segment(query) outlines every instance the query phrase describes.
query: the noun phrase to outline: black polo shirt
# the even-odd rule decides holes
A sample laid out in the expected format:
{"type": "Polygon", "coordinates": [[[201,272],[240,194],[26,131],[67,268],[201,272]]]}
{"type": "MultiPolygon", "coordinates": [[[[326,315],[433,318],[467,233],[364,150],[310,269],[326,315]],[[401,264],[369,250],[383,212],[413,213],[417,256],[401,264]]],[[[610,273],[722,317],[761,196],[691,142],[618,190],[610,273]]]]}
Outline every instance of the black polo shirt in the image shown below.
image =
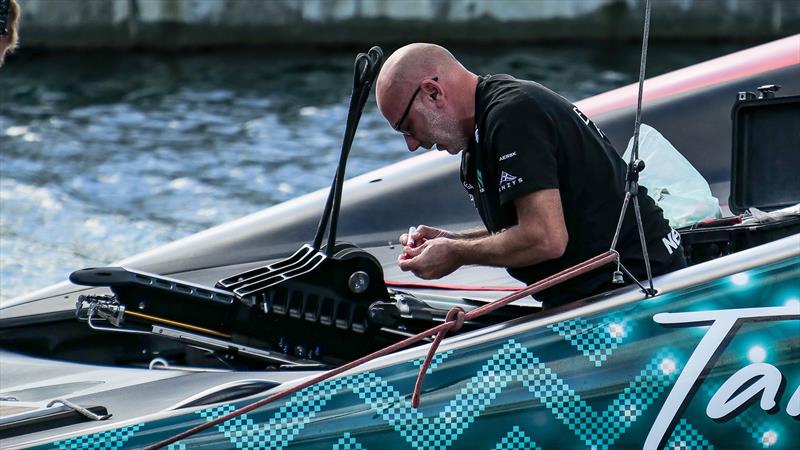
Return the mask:
{"type": "MultiPolygon", "coordinates": [[[[489,232],[496,233],[517,223],[514,200],[535,191],[554,188],[559,190],[569,240],[563,257],[526,267],[507,269],[512,276],[526,283],[535,282],[606,251],[610,248],[623,202],[626,164],[599,128],[572,104],[558,94],[535,82],[519,80],[507,75],[492,75],[480,78],[476,89],[475,134],[462,156],[461,179],[489,232]]],[[[664,273],[684,266],[680,237],[670,227],[661,210],[647,194],[645,188],[640,186],[638,196],[653,274],[664,273]]],[[[550,306],[581,298],[614,287],[610,282],[615,266],[608,265],[535,295],[550,306]]],[[[646,275],[632,204],[624,220],[617,248],[626,267],[642,280],[646,275]]]]}

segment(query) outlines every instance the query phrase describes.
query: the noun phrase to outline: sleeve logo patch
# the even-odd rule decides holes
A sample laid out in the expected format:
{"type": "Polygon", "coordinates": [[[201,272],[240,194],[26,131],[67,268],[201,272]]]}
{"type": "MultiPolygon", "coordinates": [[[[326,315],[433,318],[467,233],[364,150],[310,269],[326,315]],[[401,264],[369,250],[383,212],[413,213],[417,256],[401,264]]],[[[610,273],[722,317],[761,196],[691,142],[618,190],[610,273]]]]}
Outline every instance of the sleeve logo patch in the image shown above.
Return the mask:
{"type": "Polygon", "coordinates": [[[505,171],[501,171],[501,176],[499,182],[499,188],[498,192],[502,192],[507,189],[520,184],[523,182],[523,178],[512,175],[505,171]]]}
{"type": "Polygon", "coordinates": [[[603,132],[601,131],[599,127],[584,114],[576,107],[573,107],[573,112],[582,120],[585,125],[593,127],[602,139],[607,139],[603,132]]]}
{"type": "Polygon", "coordinates": [[[505,171],[501,172],[500,184],[503,185],[501,184],[512,182],[518,179],[519,178],[510,174],[505,171]]]}
{"type": "Polygon", "coordinates": [[[517,153],[514,151],[500,156],[499,161],[503,161],[511,158],[517,156],[517,153]]]}

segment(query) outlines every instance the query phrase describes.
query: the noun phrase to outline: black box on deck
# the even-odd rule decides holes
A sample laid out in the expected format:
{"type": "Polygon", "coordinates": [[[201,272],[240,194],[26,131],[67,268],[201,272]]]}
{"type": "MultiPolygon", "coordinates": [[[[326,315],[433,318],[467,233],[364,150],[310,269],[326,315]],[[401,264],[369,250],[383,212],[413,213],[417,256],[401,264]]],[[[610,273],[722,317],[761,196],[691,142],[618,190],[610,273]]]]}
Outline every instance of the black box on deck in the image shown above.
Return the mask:
{"type": "Polygon", "coordinates": [[[800,203],[800,95],[742,100],[736,102],[732,110],[732,152],[731,183],[729,206],[734,213],[740,214],[750,207],[755,207],[764,211],[770,211],[800,203]]]}
{"type": "MultiPolygon", "coordinates": [[[[734,213],[741,214],[751,207],[764,211],[771,211],[800,203],[800,96],[774,97],[775,87],[766,86],[758,89],[763,93],[759,99],[755,94],[742,92],[732,109],[732,158],[729,206],[734,213]]],[[[688,262],[694,264],[766,243],[795,234],[800,233],[800,217],[790,217],[775,222],[746,226],[725,224],[715,226],[714,222],[681,230],[682,241],[688,262]]]]}
{"type": "Polygon", "coordinates": [[[800,233],[800,217],[792,217],[770,223],[753,225],[719,226],[712,226],[701,228],[689,228],[680,230],[683,246],[687,261],[691,265],[696,264],[770,242],[799,233],[800,233]]]}

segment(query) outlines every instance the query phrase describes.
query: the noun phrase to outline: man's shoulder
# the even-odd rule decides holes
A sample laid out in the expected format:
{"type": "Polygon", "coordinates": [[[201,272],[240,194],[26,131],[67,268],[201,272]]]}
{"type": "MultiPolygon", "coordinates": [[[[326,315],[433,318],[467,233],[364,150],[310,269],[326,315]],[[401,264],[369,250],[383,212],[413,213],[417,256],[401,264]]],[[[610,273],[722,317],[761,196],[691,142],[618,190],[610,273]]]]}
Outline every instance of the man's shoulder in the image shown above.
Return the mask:
{"type": "Polygon", "coordinates": [[[509,117],[529,117],[544,113],[548,113],[554,109],[563,108],[562,103],[566,101],[563,97],[546,87],[534,81],[517,79],[508,75],[491,75],[485,79],[486,111],[488,121],[503,120],[509,117]]]}

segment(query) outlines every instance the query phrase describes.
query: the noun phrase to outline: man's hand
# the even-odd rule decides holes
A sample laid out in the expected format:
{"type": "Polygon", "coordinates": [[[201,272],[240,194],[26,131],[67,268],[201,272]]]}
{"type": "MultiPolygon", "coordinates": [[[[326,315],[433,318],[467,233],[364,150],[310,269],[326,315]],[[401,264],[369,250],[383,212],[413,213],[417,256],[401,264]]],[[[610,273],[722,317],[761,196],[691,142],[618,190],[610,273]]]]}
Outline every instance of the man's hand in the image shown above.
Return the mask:
{"type": "MultiPolygon", "coordinates": [[[[559,189],[546,189],[528,194],[515,200],[514,204],[518,218],[518,223],[502,232],[487,236],[486,230],[469,232],[452,233],[437,229],[423,226],[411,237],[418,240],[413,248],[406,245],[398,259],[399,267],[405,271],[411,271],[420,278],[433,279],[447,275],[463,265],[475,264],[502,267],[524,267],[561,257],[565,251],[568,241],[568,234],[564,222],[559,189]],[[442,237],[436,237],[440,233],[447,233],[442,237]]],[[[401,237],[401,242],[408,243],[407,237],[401,237]]]]}
{"type": "Polygon", "coordinates": [[[451,273],[463,265],[456,250],[457,241],[443,237],[439,237],[426,240],[420,245],[413,247],[405,247],[403,252],[398,258],[398,264],[402,271],[410,271],[420,278],[425,279],[438,279],[451,273]]]}
{"type": "MultiPolygon", "coordinates": [[[[455,234],[445,230],[424,225],[420,225],[412,235],[411,237],[414,243],[414,247],[418,247],[425,243],[428,240],[442,237],[450,239],[456,239],[455,234]]],[[[404,246],[408,246],[408,233],[403,233],[398,240],[404,246]]]]}

